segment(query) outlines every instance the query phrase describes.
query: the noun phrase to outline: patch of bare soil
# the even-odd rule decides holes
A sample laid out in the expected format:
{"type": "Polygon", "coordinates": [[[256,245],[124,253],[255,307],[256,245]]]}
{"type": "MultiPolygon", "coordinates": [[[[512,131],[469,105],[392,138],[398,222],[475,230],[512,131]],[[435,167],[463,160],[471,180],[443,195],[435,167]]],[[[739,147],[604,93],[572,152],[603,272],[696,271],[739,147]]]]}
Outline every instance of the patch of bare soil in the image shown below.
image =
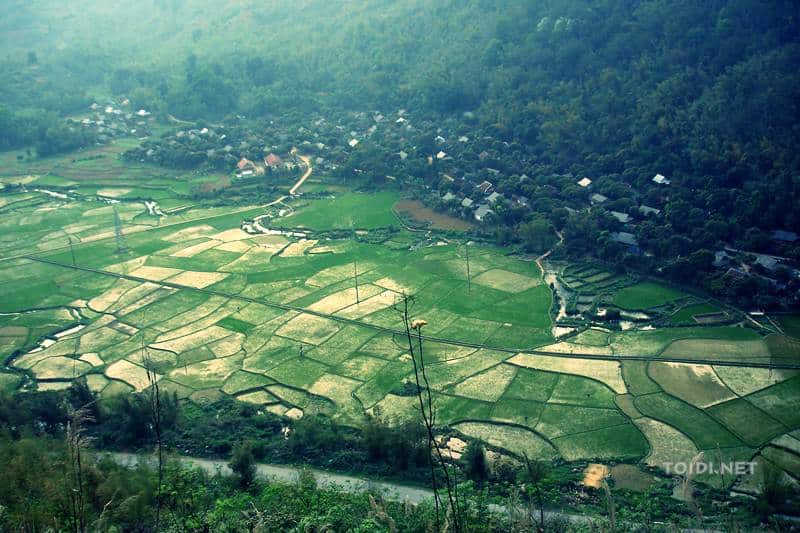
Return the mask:
{"type": "Polygon", "coordinates": [[[404,218],[412,219],[417,222],[429,225],[429,228],[448,231],[466,231],[471,229],[475,226],[468,221],[445,214],[437,212],[418,201],[414,200],[400,200],[394,206],[394,210],[404,218]]]}

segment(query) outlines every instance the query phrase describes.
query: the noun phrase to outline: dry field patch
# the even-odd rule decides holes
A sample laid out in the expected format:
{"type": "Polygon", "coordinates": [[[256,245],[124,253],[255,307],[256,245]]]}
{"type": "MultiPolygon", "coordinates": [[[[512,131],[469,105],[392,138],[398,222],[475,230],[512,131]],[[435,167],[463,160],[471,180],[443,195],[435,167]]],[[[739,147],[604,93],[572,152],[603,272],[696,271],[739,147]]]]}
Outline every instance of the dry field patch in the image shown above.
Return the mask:
{"type": "Polygon", "coordinates": [[[740,396],[745,396],[786,380],[797,375],[799,371],[793,370],[775,370],[759,368],[736,367],[724,366],[715,366],[714,369],[719,378],[736,394],[740,396]]]}
{"type": "Polygon", "coordinates": [[[691,439],[670,425],[650,418],[642,417],[633,421],[645,436],[650,444],[651,450],[649,454],[645,459],[645,463],[650,466],[664,469],[666,463],[672,463],[683,462],[687,464],[697,455],[698,451],[691,439]]]}
{"type": "Polygon", "coordinates": [[[359,319],[376,312],[393,306],[398,301],[398,295],[396,292],[387,290],[360,302],[360,303],[351,305],[335,314],[348,318],[359,319]]]}
{"type": "Polygon", "coordinates": [[[482,273],[471,280],[475,283],[505,292],[514,293],[522,292],[541,284],[541,280],[501,269],[493,269],[482,273]]]}
{"type": "Polygon", "coordinates": [[[60,356],[46,358],[34,365],[31,369],[37,379],[73,379],[82,375],[91,369],[91,365],[81,360],[60,356]]]}
{"type": "Polygon", "coordinates": [[[180,383],[185,384],[193,388],[198,389],[209,387],[220,387],[224,382],[232,373],[241,368],[241,358],[237,357],[228,357],[199,362],[172,370],[169,374],[170,378],[180,383]]]}
{"type": "Polygon", "coordinates": [[[652,379],[658,383],[667,393],[684,400],[700,408],[705,408],[737,397],[721,380],[710,365],[690,364],[667,362],[650,362],[648,373],[652,379]]]}
{"type": "Polygon", "coordinates": [[[117,188],[106,188],[104,189],[100,189],[97,191],[97,195],[100,196],[112,198],[117,198],[125,195],[131,192],[131,189],[117,188]]]}
{"type": "Polygon", "coordinates": [[[297,257],[305,255],[306,251],[314,247],[319,241],[315,240],[302,239],[292,243],[284,247],[282,252],[279,255],[283,257],[297,257]]]}
{"type": "Polygon", "coordinates": [[[190,240],[195,238],[217,232],[215,228],[209,225],[199,225],[183,229],[169,235],[163,238],[165,241],[178,243],[178,242],[190,240]]]}
{"type": "Polygon", "coordinates": [[[406,294],[410,294],[413,290],[411,288],[403,285],[398,282],[390,277],[385,277],[373,282],[373,283],[384,288],[401,294],[405,292],[406,294]]]}
{"type": "Polygon", "coordinates": [[[199,330],[190,334],[165,341],[152,344],[150,346],[155,349],[170,351],[176,353],[181,353],[198,347],[203,346],[227,337],[232,336],[232,332],[221,327],[215,326],[210,326],[199,330]]]}
{"type": "Polygon", "coordinates": [[[128,291],[135,287],[139,286],[139,282],[123,279],[119,279],[110,288],[100,295],[91,299],[88,303],[88,307],[92,310],[98,312],[104,312],[115,303],[128,291]]]}
{"type": "Polygon", "coordinates": [[[237,400],[257,405],[272,404],[276,403],[277,399],[265,390],[256,391],[247,393],[236,396],[237,400]]]}
{"type": "Polygon", "coordinates": [[[160,281],[177,275],[183,272],[182,270],[173,268],[150,266],[142,266],[130,272],[130,276],[156,281],[160,281]]]}
{"type": "Polygon", "coordinates": [[[238,228],[235,228],[228,230],[211,235],[209,238],[221,241],[227,243],[246,240],[252,237],[251,235],[238,228]]]}
{"type": "Polygon", "coordinates": [[[610,475],[610,470],[608,466],[602,464],[590,463],[584,471],[584,476],[582,481],[582,485],[592,488],[598,489],[602,486],[602,482],[610,475]]]}
{"type": "Polygon", "coordinates": [[[236,253],[244,253],[249,251],[253,246],[247,242],[240,240],[235,241],[227,241],[220,245],[214,249],[218,250],[236,253]]]}
{"type": "MultiPolygon", "coordinates": [[[[348,288],[327,296],[308,306],[308,309],[313,311],[330,314],[350,306],[356,304],[356,292],[355,288],[348,288]]],[[[358,294],[363,304],[368,299],[381,292],[382,289],[373,285],[367,284],[359,287],[358,294]]]]}
{"type": "Polygon", "coordinates": [[[86,353],[80,356],[80,359],[90,364],[95,367],[104,365],[105,363],[99,356],[97,353],[92,352],[86,353]]]}
{"type": "Polygon", "coordinates": [[[501,364],[469,378],[457,384],[454,388],[454,392],[459,395],[471,398],[493,402],[498,401],[516,375],[517,368],[510,365],[501,364]]]}
{"type": "Polygon", "coordinates": [[[527,454],[528,456],[544,459],[555,458],[558,454],[554,448],[546,441],[531,431],[516,427],[497,424],[474,422],[466,422],[453,425],[454,428],[469,437],[480,439],[493,446],[501,447],[519,455],[527,454]]]}
{"type": "Polygon", "coordinates": [[[339,329],[338,325],[331,320],[304,313],[292,319],[279,328],[276,332],[277,335],[298,341],[316,345],[322,344],[326,340],[335,334],[339,329]]]}
{"type": "Polygon", "coordinates": [[[251,248],[233,261],[223,266],[219,267],[219,271],[245,273],[253,271],[257,267],[261,265],[266,265],[274,254],[272,251],[260,247],[258,248],[251,248]]]}
{"type": "MultiPolygon", "coordinates": [[[[134,387],[135,390],[142,391],[150,386],[146,369],[140,366],[123,359],[113,363],[106,368],[105,375],[110,378],[122,381],[134,387]]],[[[156,375],[156,381],[162,376],[156,375]]]]}
{"type": "Polygon", "coordinates": [[[351,393],[362,384],[359,381],[333,374],[326,374],[322,376],[310,387],[309,392],[316,395],[323,396],[328,398],[341,407],[347,405],[353,401],[351,393]]]}
{"type": "Polygon", "coordinates": [[[221,241],[217,240],[209,240],[183,248],[170,254],[172,257],[185,258],[191,258],[204,251],[209,250],[221,244],[221,241]]]}
{"type": "Polygon", "coordinates": [[[612,355],[613,353],[611,346],[601,346],[581,344],[566,342],[560,342],[558,343],[549,345],[539,348],[541,351],[557,353],[572,354],[595,355],[612,355]]]}
{"type": "Polygon", "coordinates": [[[627,392],[626,386],[622,377],[620,364],[614,361],[573,359],[561,357],[526,354],[522,353],[514,356],[508,362],[524,367],[568,374],[572,374],[591,378],[606,384],[613,390],[619,394],[623,394],[627,392]]]}
{"type": "Polygon", "coordinates": [[[214,284],[226,278],[228,275],[227,273],[215,272],[185,271],[167,280],[171,283],[201,289],[214,284]]]}

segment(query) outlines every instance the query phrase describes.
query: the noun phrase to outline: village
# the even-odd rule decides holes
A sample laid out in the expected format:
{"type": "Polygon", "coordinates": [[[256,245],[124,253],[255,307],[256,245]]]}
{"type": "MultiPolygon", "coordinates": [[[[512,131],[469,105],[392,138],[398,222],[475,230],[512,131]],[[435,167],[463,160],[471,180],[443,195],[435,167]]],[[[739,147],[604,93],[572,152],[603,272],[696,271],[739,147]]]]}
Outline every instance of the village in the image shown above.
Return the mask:
{"type": "MultiPolygon", "coordinates": [[[[547,212],[548,222],[563,230],[564,219],[590,220],[594,245],[603,241],[603,259],[661,271],[662,258],[692,251],[690,245],[664,246],[678,237],[661,233],[659,227],[672,221],[664,208],[672,201],[673,180],[661,173],[635,177],[607,176],[597,178],[579,174],[555,172],[548,164],[536,161],[523,144],[501,140],[479,124],[473,112],[465,112],[461,117],[433,120],[402,109],[392,112],[348,112],[275,117],[254,121],[239,115],[220,124],[190,123],[166,115],[161,124],[145,109],[134,111],[127,99],[122,98],[104,105],[93,104],[87,117],[73,121],[94,130],[100,143],[121,137],[137,136],[142,144],[124,153],[127,159],[197,172],[230,172],[233,184],[285,183],[299,171],[295,152],[309,156],[317,174],[330,176],[347,185],[377,189],[400,188],[432,209],[473,222],[478,233],[514,241],[501,228],[512,229],[547,212]]],[[[756,283],[771,296],[750,304],[755,310],[770,302],[798,303],[800,282],[796,245],[798,234],[779,228],[753,235],[751,247],[720,239],[702,246],[712,254],[704,264],[709,276],[723,277],[736,286],[756,283]]],[[[695,209],[691,214],[695,222],[703,222],[703,213],[695,209]]],[[[587,253],[591,253],[592,243],[586,243],[587,253]]]]}

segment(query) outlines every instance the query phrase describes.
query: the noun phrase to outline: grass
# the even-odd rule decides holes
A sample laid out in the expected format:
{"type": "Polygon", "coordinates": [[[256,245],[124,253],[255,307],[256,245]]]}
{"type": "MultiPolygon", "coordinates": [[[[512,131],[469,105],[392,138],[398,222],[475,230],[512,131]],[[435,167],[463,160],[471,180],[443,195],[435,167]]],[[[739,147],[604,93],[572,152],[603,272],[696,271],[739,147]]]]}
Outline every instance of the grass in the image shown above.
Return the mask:
{"type": "Polygon", "coordinates": [[[670,316],[670,322],[673,324],[679,324],[694,323],[694,316],[697,315],[712,313],[716,313],[720,311],[720,308],[708,303],[702,303],[683,307],[670,316]]]}
{"type": "Polygon", "coordinates": [[[255,325],[229,316],[217,322],[217,326],[218,325],[231,331],[242,333],[246,333],[255,327],[255,325]]]}
{"type": "Polygon", "coordinates": [[[621,308],[631,310],[644,310],[664,305],[686,296],[684,292],[653,282],[645,281],[622,289],[617,292],[613,299],[613,304],[621,308]]]}
{"type": "Polygon", "coordinates": [[[705,365],[666,363],[653,362],[649,364],[648,371],[649,376],[660,385],[664,391],[693,405],[702,408],[736,398],[735,394],[721,381],[711,366],[705,365]]]}
{"type": "Polygon", "coordinates": [[[564,374],[560,376],[558,381],[551,394],[548,402],[555,403],[562,403],[590,407],[615,408],[614,398],[615,394],[611,389],[595,381],[588,379],[576,376],[564,374]]]}
{"type": "Polygon", "coordinates": [[[564,459],[571,461],[583,459],[595,459],[600,460],[615,459],[628,460],[641,458],[647,453],[648,449],[647,441],[640,431],[631,423],[625,423],[615,427],[604,428],[579,434],[553,438],[553,442],[564,459]]]}
{"type": "Polygon", "coordinates": [[[800,339],[800,315],[795,314],[793,315],[779,315],[774,317],[786,334],[797,339],[800,339]]]}
{"type": "Polygon", "coordinates": [[[506,449],[520,456],[524,455],[546,459],[557,457],[557,451],[543,439],[534,433],[521,428],[493,424],[468,422],[456,425],[455,429],[469,437],[482,440],[492,446],[506,449]]]}
{"type": "MultiPolygon", "coordinates": [[[[298,255],[280,253],[291,238],[218,236],[223,231],[239,229],[242,220],[264,213],[260,208],[211,208],[194,204],[180,195],[213,180],[207,176],[164,179],[146,165],[128,166],[101,150],[105,157],[93,160],[65,157],[38,163],[58,168],[38,185],[71,186],[83,194],[112,193],[124,200],[140,197],[156,198],[165,209],[186,205],[189,209],[160,220],[145,213],[141,202],[117,204],[130,254],[117,254],[111,206],[77,200],[52,211],[53,201],[37,193],[0,198],[0,254],[40,253],[57,261],[79,265],[139,275],[156,281],[180,275],[197,286],[216,281],[215,290],[263,299],[266,303],[253,303],[187,290],[164,289],[22,260],[0,260],[0,312],[41,309],[27,314],[0,316],[0,347],[6,354],[76,322],[65,306],[91,300],[96,312],[84,311],[90,326],[72,338],[16,360],[36,376],[62,380],[90,371],[92,386],[105,397],[148,386],[140,361],[143,338],[164,387],[193,402],[227,395],[285,412],[291,405],[357,422],[364,415],[361,406],[387,418],[416,417],[415,398],[407,396],[412,369],[403,340],[366,328],[268,306],[266,302],[287,302],[394,328],[401,326],[390,295],[403,291],[415,297],[414,316],[428,320],[428,334],[513,349],[552,345],[550,310],[553,298],[534,263],[509,256],[507,250],[477,245],[470,248],[471,287],[467,283],[463,245],[410,248],[419,242],[419,234],[401,230],[392,209],[398,195],[386,192],[371,195],[337,191],[337,197],[294,201],[295,213],[273,222],[282,227],[302,226],[320,231],[395,227],[390,242],[381,245],[320,237],[317,245],[297,246],[298,255]],[[361,304],[353,307],[353,263],[358,263],[361,304]],[[199,279],[220,272],[224,277],[199,279]]],[[[440,423],[456,425],[493,445],[542,457],[636,459],[649,448],[641,433],[666,435],[647,426],[647,416],[660,417],[695,438],[706,450],[718,441],[742,452],[769,439],[779,428],[800,426],[792,406],[800,402],[793,374],[767,377],[724,374],[748,397],[719,404],[704,411],[661,392],[662,388],[698,406],[725,401],[725,386],[655,364],[649,377],[646,363],[579,360],[513,353],[427,342],[425,354],[440,423]],[[701,429],[712,435],[703,440],[701,429]]],[[[744,357],[751,353],[789,357],[796,352],[795,339],[775,335],[764,339],[745,328],[695,326],[649,331],[610,332],[587,330],[571,339],[580,350],[634,355],[681,354],[705,357],[744,357]]],[[[618,305],[641,309],[673,302],[684,294],[647,281],[618,292],[618,305]]],[[[594,294],[610,293],[628,280],[591,265],[569,266],[563,275],[594,294]]],[[[712,308],[690,305],[672,317],[677,321],[712,308]]],[[[651,440],[651,446],[665,456],[682,452],[651,440]]],[[[19,378],[2,373],[0,388],[15,387],[19,378]]],[[[777,318],[790,336],[796,317],[777,318]]]]}
{"type": "Polygon", "coordinates": [[[797,408],[800,403],[800,375],[752,394],[745,398],[751,403],[777,420],[792,428],[800,427],[800,412],[797,408]]]}
{"type": "Polygon", "coordinates": [[[543,410],[540,420],[535,429],[549,438],[554,438],[581,433],[598,429],[622,425],[628,421],[617,409],[602,409],[586,407],[580,407],[548,403],[543,410]]]}
{"type": "Polygon", "coordinates": [[[397,193],[385,192],[371,194],[345,193],[335,197],[308,201],[307,205],[296,207],[296,211],[292,214],[274,220],[270,223],[275,227],[288,228],[303,228],[320,231],[335,229],[372,229],[398,226],[399,221],[392,211],[392,207],[398,198],[397,193]]]}
{"type": "Polygon", "coordinates": [[[788,428],[745,400],[741,399],[736,399],[710,408],[706,411],[743,440],[748,445],[757,447],[786,432],[788,428]]]}
{"type": "Polygon", "coordinates": [[[742,444],[740,440],[722,425],[701,410],[664,393],[657,393],[638,397],[634,401],[636,408],[644,415],[672,426],[686,435],[701,449],[738,446],[742,444]]]}

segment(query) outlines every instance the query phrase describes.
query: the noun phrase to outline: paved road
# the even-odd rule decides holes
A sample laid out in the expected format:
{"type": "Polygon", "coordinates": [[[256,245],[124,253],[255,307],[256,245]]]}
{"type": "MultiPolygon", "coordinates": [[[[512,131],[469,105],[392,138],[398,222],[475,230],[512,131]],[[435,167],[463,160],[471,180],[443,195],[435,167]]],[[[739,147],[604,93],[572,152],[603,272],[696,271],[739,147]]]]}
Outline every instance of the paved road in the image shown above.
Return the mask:
{"type": "MultiPolygon", "coordinates": [[[[354,493],[363,492],[368,490],[380,492],[388,499],[398,501],[408,501],[416,504],[433,497],[432,490],[379,481],[373,481],[357,477],[333,473],[316,469],[308,469],[314,476],[318,485],[323,488],[338,488],[347,492],[354,493]]],[[[299,468],[290,466],[259,463],[257,467],[257,475],[263,479],[270,479],[292,484],[298,480],[299,468]]],[[[224,475],[232,475],[226,461],[205,459],[185,456],[177,457],[184,465],[198,467],[211,474],[220,473],[224,475]]],[[[112,458],[120,464],[131,467],[143,462],[153,467],[156,463],[156,458],[152,455],[125,453],[109,453],[112,458]]]]}
{"type": "MultiPolygon", "coordinates": [[[[305,469],[313,474],[319,488],[335,488],[350,493],[359,493],[368,491],[381,493],[388,500],[418,504],[433,498],[433,492],[428,489],[404,485],[399,483],[377,481],[315,469],[305,469]]],[[[298,479],[300,468],[291,466],[259,463],[256,465],[257,477],[268,480],[274,480],[285,483],[295,483],[298,479]]],[[[211,475],[218,473],[231,476],[232,472],[225,461],[182,456],[170,456],[170,459],[176,459],[186,466],[199,467],[211,475]]],[[[588,525],[600,523],[604,518],[597,516],[574,514],[556,510],[549,510],[544,513],[546,521],[557,519],[566,520],[574,524],[588,525]]],[[[131,468],[142,463],[156,466],[156,458],[153,454],[108,453],[117,463],[131,468]]],[[[499,515],[508,513],[509,509],[504,505],[489,504],[489,511],[499,515]]],[[[681,533],[722,533],[714,530],[682,529],[681,533]]],[[[642,525],[626,522],[625,526],[638,527],[642,525]]]]}
{"type": "MultiPolygon", "coordinates": [[[[382,493],[384,499],[418,504],[433,498],[433,492],[427,489],[390,482],[377,481],[315,469],[305,469],[313,474],[319,488],[335,488],[350,493],[359,493],[367,491],[382,493]]],[[[295,483],[298,479],[300,468],[290,466],[259,463],[256,465],[257,477],[268,480],[275,480],[285,483],[295,483]]],[[[220,473],[231,476],[232,472],[225,461],[182,456],[169,456],[172,460],[176,459],[186,466],[198,467],[210,474],[220,473]]],[[[156,456],[148,454],[118,453],[108,453],[117,463],[129,467],[144,463],[152,467],[156,465],[156,456]]],[[[574,523],[587,524],[598,520],[598,518],[585,515],[569,514],[557,511],[545,511],[545,519],[562,518],[574,523]]],[[[504,514],[509,512],[505,506],[490,504],[489,508],[492,513],[504,514]]]]}
{"type": "Polygon", "coordinates": [[[294,195],[299,188],[308,178],[312,173],[313,169],[310,163],[310,158],[307,156],[298,155],[298,158],[302,160],[306,166],[307,170],[289,191],[289,195],[294,195]]]}

